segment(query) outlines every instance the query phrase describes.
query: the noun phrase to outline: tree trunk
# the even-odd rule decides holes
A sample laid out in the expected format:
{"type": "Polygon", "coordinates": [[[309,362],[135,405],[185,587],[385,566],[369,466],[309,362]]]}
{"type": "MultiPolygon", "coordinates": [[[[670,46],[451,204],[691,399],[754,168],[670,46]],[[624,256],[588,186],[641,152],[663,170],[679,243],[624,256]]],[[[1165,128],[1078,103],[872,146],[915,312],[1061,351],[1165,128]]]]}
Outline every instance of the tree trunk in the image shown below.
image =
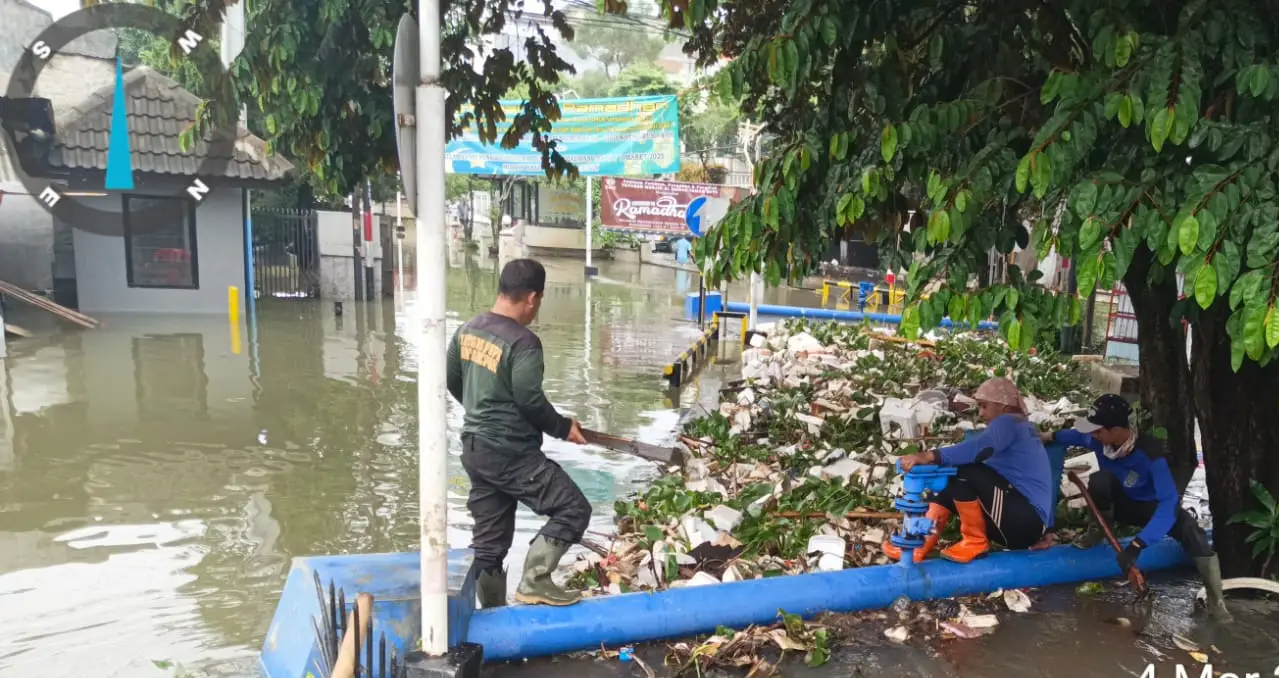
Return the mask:
{"type": "Polygon", "coordinates": [[[1225,328],[1226,313],[1215,308],[1212,313],[1204,313],[1193,326],[1192,383],[1196,397],[1195,403],[1201,429],[1208,491],[1214,531],[1214,548],[1220,556],[1224,577],[1265,576],[1261,566],[1266,557],[1253,558],[1252,545],[1244,542],[1255,528],[1242,524],[1228,525],[1229,518],[1243,511],[1261,508],[1250,490],[1250,481],[1257,480],[1273,492],[1279,489],[1279,461],[1274,455],[1279,446],[1279,362],[1263,368],[1247,358],[1237,374],[1231,367],[1230,341],[1225,328]]]}
{"type": "Polygon", "coordinates": [[[1151,413],[1155,424],[1167,430],[1168,458],[1179,492],[1183,492],[1197,466],[1191,386],[1184,333],[1180,324],[1170,320],[1178,295],[1175,279],[1151,286],[1147,276],[1154,259],[1150,250],[1139,248],[1125,276],[1124,283],[1132,303],[1138,327],[1138,342],[1140,369],[1138,383],[1141,407],[1151,413]]]}
{"type": "Polygon", "coordinates": [[[1261,576],[1261,558],[1253,558],[1251,545],[1244,542],[1254,528],[1226,523],[1239,512],[1259,507],[1248,486],[1254,478],[1274,491],[1279,490],[1279,461],[1272,456],[1279,445],[1279,361],[1263,368],[1248,360],[1237,374],[1231,368],[1230,342],[1225,330],[1225,316],[1219,308],[1203,313],[1193,326],[1192,357],[1187,365],[1185,336],[1179,321],[1170,321],[1178,295],[1174,280],[1151,286],[1146,277],[1153,260],[1150,251],[1140,248],[1124,278],[1137,317],[1140,364],[1139,388],[1142,407],[1152,412],[1155,423],[1168,431],[1169,460],[1179,492],[1183,492],[1197,465],[1194,436],[1195,417],[1200,423],[1208,492],[1214,527],[1213,540],[1225,577],[1261,576]]]}

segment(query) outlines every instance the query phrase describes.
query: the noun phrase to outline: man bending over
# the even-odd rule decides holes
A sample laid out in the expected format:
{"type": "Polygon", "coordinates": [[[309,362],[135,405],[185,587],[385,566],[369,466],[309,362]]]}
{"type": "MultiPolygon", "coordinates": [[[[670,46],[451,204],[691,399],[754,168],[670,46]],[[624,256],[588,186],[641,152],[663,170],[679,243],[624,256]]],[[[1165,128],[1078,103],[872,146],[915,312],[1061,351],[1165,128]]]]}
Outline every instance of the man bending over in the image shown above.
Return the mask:
{"type": "Polygon", "coordinates": [[[453,336],[448,351],[448,390],[465,407],[462,462],[472,484],[467,504],[474,521],[472,543],[479,601],[483,609],[506,605],[506,576],[502,566],[514,538],[517,501],[549,519],[531,543],[515,598],[529,604],[570,605],[580,600],[580,593],[559,588],[551,578],[568,549],[582,538],[591,518],[591,507],[584,494],[564,470],[541,451],[543,433],[579,444],[586,444],[578,422],[564,417],[549,403],[542,389],[544,367],[541,341],[527,326],[537,317],[544,292],[546,274],[542,264],[530,259],[517,259],[502,268],[495,307],[465,323],[453,336]]]}

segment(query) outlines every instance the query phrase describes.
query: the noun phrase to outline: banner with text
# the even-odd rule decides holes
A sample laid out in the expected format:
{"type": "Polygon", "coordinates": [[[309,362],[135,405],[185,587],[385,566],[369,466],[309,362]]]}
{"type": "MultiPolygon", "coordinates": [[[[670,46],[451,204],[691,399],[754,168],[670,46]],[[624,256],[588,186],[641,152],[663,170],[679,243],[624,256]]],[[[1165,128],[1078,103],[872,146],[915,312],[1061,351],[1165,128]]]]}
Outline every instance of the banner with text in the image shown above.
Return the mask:
{"type": "Polygon", "coordinates": [[[601,224],[609,229],[655,233],[681,236],[690,235],[686,217],[689,204],[699,197],[732,203],[749,194],[748,189],[719,185],[608,177],[601,180],[601,224]]]}
{"type": "MultiPolygon", "coordinates": [[[[576,165],[581,176],[637,176],[674,173],[680,170],[680,142],[677,98],[672,95],[642,97],[560,100],[561,118],[553,122],[549,137],[558,141],[557,150],[570,162],[576,165]]],[[[482,175],[542,175],[541,152],[532,147],[532,135],[526,135],[517,148],[504,150],[497,141],[491,145],[482,144],[474,128],[468,127],[460,137],[449,142],[446,147],[447,167],[451,173],[482,175]]],[[[508,122],[521,112],[523,101],[504,99],[501,104],[508,122]]]]}

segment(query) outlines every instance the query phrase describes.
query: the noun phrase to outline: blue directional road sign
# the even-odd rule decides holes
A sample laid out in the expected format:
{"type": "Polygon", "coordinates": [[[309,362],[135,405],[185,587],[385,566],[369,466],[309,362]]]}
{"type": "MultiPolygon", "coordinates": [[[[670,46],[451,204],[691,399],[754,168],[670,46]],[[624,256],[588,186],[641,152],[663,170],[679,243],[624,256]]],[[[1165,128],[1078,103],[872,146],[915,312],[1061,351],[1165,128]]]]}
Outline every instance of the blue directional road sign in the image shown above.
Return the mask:
{"type": "Polygon", "coordinates": [[[706,196],[700,196],[693,199],[689,204],[686,210],[685,221],[691,233],[696,237],[702,237],[701,226],[702,216],[700,213],[705,206],[708,200],[706,196]]]}

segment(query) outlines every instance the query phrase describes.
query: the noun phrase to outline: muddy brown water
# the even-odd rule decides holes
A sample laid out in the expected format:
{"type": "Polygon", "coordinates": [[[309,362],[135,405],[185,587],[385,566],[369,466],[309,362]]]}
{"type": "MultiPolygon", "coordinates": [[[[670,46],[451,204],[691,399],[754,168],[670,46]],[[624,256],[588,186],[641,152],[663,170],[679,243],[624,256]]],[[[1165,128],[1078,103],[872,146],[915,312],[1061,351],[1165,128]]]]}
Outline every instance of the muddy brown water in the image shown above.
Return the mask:
{"type": "MultiPolygon", "coordinates": [[[[255,333],[242,333],[241,352],[235,354],[225,318],[106,316],[98,331],[60,330],[48,319],[14,306],[6,319],[37,331],[38,337],[9,342],[9,359],[0,360],[0,675],[83,676],[168,676],[152,660],[174,660],[195,676],[257,676],[256,658],[292,557],[315,554],[414,550],[418,533],[415,390],[416,356],[410,331],[412,292],[397,301],[347,305],[339,318],[330,304],[297,300],[263,300],[255,333]]],[[[660,368],[698,336],[696,326],[682,321],[683,295],[698,290],[695,276],[671,269],[603,262],[599,279],[585,286],[580,261],[548,260],[549,290],[536,328],[547,349],[547,393],[557,406],[592,427],[658,444],[669,442],[682,415],[714,404],[719,383],[735,374],[731,364],[713,369],[672,399],[661,389],[660,368]]],[[[1059,611],[1023,616],[942,663],[914,650],[870,646],[841,654],[813,675],[852,675],[855,666],[882,666],[892,675],[931,675],[948,666],[964,675],[992,675],[1012,669],[1073,676],[1081,661],[1097,661],[1097,676],[1116,672],[1106,656],[1139,667],[1142,649],[1110,625],[1088,623],[1067,594],[1059,611]]],[[[609,530],[613,502],[644,486],[655,473],[649,464],[608,452],[551,442],[548,449],[572,474],[596,506],[595,526],[609,530]]],[[[497,272],[490,259],[457,257],[447,276],[450,328],[492,304],[497,272]]],[[[606,675],[635,668],[615,662],[559,661],[490,668],[491,674],[606,675]]],[[[1260,605],[1233,651],[1277,658],[1275,610],[1260,605]]],[[[450,543],[467,545],[466,480],[454,455],[451,461],[450,543]]],[[[521,508],[516,543],[508,563],[516,568],[541,520],[521,508]]],[[[768,303],[817,304],[811,290],[770,291],[768,303]]],[[[1175,606],[1151,628],[1183,630],[1188,622],[1175,606]]],[[[450,422],[455,432],[463,413],[450,402],[450,422]]],[[[1227,635],[1217,643],[1224,651],[1235,636],[1227,635]]],[[[1167,591],[1190,590],[1174,581],[1167,591]]]]}

